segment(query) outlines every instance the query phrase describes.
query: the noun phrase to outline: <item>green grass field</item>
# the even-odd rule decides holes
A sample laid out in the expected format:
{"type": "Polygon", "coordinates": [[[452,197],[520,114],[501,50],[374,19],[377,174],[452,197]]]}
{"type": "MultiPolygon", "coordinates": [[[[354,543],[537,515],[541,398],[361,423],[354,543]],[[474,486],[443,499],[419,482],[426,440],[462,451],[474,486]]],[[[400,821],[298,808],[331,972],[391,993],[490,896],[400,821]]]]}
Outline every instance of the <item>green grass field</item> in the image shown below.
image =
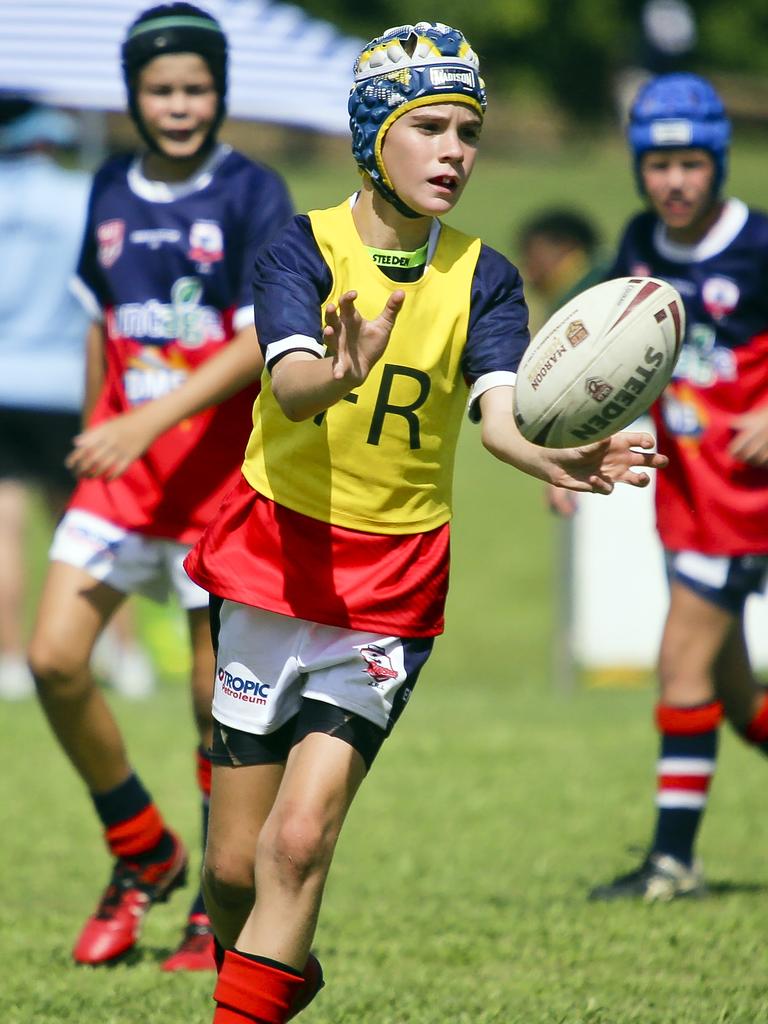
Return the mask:
{"type": "MultiPolygon", "coordinates": [[[[495,463],[480,447],[476,430],[467,426],[460,449],[448,626],[404,716],[352,810],[332,871],[316,942],[329,984],[301,1021],[325,1024],[768,1024],[768,991],[763,978],[768,890],[765,763],[727,734],[700,846],[712,893],[700,901],[655,907],[587,904],[586,889],[631,865],[651,829],[656,742],[650,723],[653,690],[587,689],[563,696],[551,674],[554,593],[553,530],[538,485],[495,463]]],[[[77,779],[52,741],[35,704],[0,707],[5,768],[0,875],[5,881],[0,905],[0,1013],[4,1024],[203,1024],[212,1017],[210,976],[163,976],[157,966],[176,942],[186,909],[186,894],[151,912],[136,959],[113,969],[76,969],[69,961],[71,943],[109,873],[94,815],[77,779]]],[[[517,218],[542,202],[572,197],[600,216],[607,232],[616,233],[623,212],[633,207],[631,183],[618,147],[543,163],[533,159],[481,165],[457,225],[485,230],[490,243],[504,249],[517,218]]],[[[180,674],[169,670],[157,696],[145,706],[114,699],[137,768],[176,827],[194,844],[198,817],[192,777],[193,730],[180,674]]],[[[323,166],[292,175],[299,206],[322,204],[343,188],[340,171],[323,166]]],[[[758,202],[766,154],[744,149],[736,193],[758,202]]],[[[165,644],[169,666],[183,665],[186,656],[177,633],[165,644]]]]}

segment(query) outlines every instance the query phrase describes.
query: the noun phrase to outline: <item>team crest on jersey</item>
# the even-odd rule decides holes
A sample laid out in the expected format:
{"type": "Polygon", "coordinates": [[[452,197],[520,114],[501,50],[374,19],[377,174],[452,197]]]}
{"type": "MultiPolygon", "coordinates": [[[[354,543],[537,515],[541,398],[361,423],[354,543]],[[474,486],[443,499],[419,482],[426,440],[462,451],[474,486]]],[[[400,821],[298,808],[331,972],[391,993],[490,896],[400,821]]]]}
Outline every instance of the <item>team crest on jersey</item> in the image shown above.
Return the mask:
{"type": "Polygon", "coordinates": [[[598,402],[602,402],[611,394],[614,389],[611,385],[601,378],[597,377],[591,377],[586,380],[585,385],[586,390],[590,397],[598,402]]]}
{"type": "Polygon", "coordinates": [[[96,233],[98,248],[98,260],[101,266],[107,269],[113,266],[122,253],[125,234],[125,221],[121,219],[115,219],[102,222],[97,226],[96,233]]]}
{"type": "Polygon", "coordinates": [[[399,674],[398,670],[393,667],[391,659],[386,653],[385,648],[372,644],[360,649],[360,653],[366,663],[363,670],[371,679],[374,686],[378,683],[382,683],[397,678],[399,674]]]}
{"type": "Polygon", "coordinates": [[[216,221],[198,220],[193,223],[190,230],[189,242],[190,248],[187,256],[202,268],[209,268],[211,264],[222,260],[224,244],[222,229],[216,221]]]}
{"type": "Polygon", "coordinates": [[[733,312],[738,304],[740,293],[738,285],[732,280],[728,278],[716,276],[707,279],[704,283],[702,289],[702,301],[707,311],[715,320],[719,320],[733,312]]]}

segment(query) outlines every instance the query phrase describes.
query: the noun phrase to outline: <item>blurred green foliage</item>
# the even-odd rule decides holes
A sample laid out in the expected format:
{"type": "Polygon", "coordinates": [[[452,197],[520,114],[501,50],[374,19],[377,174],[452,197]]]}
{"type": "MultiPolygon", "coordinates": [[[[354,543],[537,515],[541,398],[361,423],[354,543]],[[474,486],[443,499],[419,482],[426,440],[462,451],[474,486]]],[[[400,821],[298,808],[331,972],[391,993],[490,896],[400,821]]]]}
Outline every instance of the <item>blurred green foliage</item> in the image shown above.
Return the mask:
{"type": "MultiPolygon", "coordinates": [[[[334,22],[342,31],[370,39],[389,26],[432,18],[461,27],[481,56],[485,76],[498,88],[534,87],[538,93],[578,120],[603,119],[613,108],[613,83],[615,74],[624,67],[642,62],[641,0],[486,0],[481,4],[467,4],[462,0],[443,0],[438,9],[410,0],[370,0],[364,5],[352,5],[346,0],[303,0],[302,7],[310,14],[334,22]]],[[[768,3],[764,0],[740,0],[736,5],[722,0],[691,0],[698,31],[698,44],[679,69],[704,73],[733,72],[758,75],[768,71],[768,3]]]]}

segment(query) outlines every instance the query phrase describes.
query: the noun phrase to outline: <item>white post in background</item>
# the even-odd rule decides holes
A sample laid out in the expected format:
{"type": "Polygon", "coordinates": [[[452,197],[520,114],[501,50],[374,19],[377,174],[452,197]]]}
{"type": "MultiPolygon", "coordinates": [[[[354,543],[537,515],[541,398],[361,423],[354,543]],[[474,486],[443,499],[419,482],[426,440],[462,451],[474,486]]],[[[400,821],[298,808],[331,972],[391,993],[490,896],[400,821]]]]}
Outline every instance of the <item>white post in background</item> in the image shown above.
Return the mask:
{"type": "MultiPolygon", "coordinates": [[[[656,534],[652,487],[642,490],[619,485],[610,496],[581,495],[572,528],[572,582],[570,598],[570,620],[562,623],[563,636],[570,638],[570,653],[574,667],[594,683],[620,685],[628,680],[653,671],[667,607],[667,592],[662,550],[656,534]]],[[[768,668],[768,602],[763,595],[752,595],[747,604],[746,633],[753,664],[759,671],[768,668]]]]}

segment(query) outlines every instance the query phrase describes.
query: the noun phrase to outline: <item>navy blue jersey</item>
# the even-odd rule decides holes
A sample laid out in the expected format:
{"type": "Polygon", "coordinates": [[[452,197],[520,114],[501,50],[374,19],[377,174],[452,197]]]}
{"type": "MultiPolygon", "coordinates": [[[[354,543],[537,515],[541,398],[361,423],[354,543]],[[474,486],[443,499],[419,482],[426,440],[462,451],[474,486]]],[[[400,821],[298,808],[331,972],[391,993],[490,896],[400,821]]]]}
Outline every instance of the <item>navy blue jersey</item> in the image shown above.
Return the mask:
{"type": "Polygon", "coordinates": [[[670,282],[681,294],[686,310],[686,335],[672,381],[654,409],[660,450],[670,456],[671,465],[657,477],[657,520],[663,542],[667,548],[725,555],[766,553],[768,549],[768,471],[738,462],[728,453],[736,417],[768,402],[768,217],[733,199],[727,201],[717,222],[700,242],[692,247],[671,243],[660,220],[651,211],[635,216],[626,229],[610,276],[654,276],[670,282]]]}
{"type": "Polygon", "coordinates": [[[235,320],[236,329],[251,321],[250,285],[256,252],[294,212],[286,187],[278,174],[221,145],[191,181],[177,186],[144,178],[138,161],[127,155],[109,160],[97,173],[91,193],[85,236],[77,274],[107,318],[107,334],[161,347],[178,340],[190,349],[225,337],[224,315],[235,320]]]}
{"type": "MultiPolygon", "coordinates": [[[[90,422],[96,423],[178,387],[196,367],[219,351],[240,330],[253,323],[250,283],[256,252],[294,212],[285,184],[276,173],[221,145],[191,179],[177,184],[146,179],[139,158],[120,156],[106,162],[95,176],[75,288],[95,318],[103,319],[106,344],[106,381],[90,422]]],[[[254,384],[212,410],[206,410],[165,433],[116,481],[83,480],[72,503],[127,527],[154,535],[194,541],[236,476],[250,425],[250,408],[258,390],[254,384]]]]}

